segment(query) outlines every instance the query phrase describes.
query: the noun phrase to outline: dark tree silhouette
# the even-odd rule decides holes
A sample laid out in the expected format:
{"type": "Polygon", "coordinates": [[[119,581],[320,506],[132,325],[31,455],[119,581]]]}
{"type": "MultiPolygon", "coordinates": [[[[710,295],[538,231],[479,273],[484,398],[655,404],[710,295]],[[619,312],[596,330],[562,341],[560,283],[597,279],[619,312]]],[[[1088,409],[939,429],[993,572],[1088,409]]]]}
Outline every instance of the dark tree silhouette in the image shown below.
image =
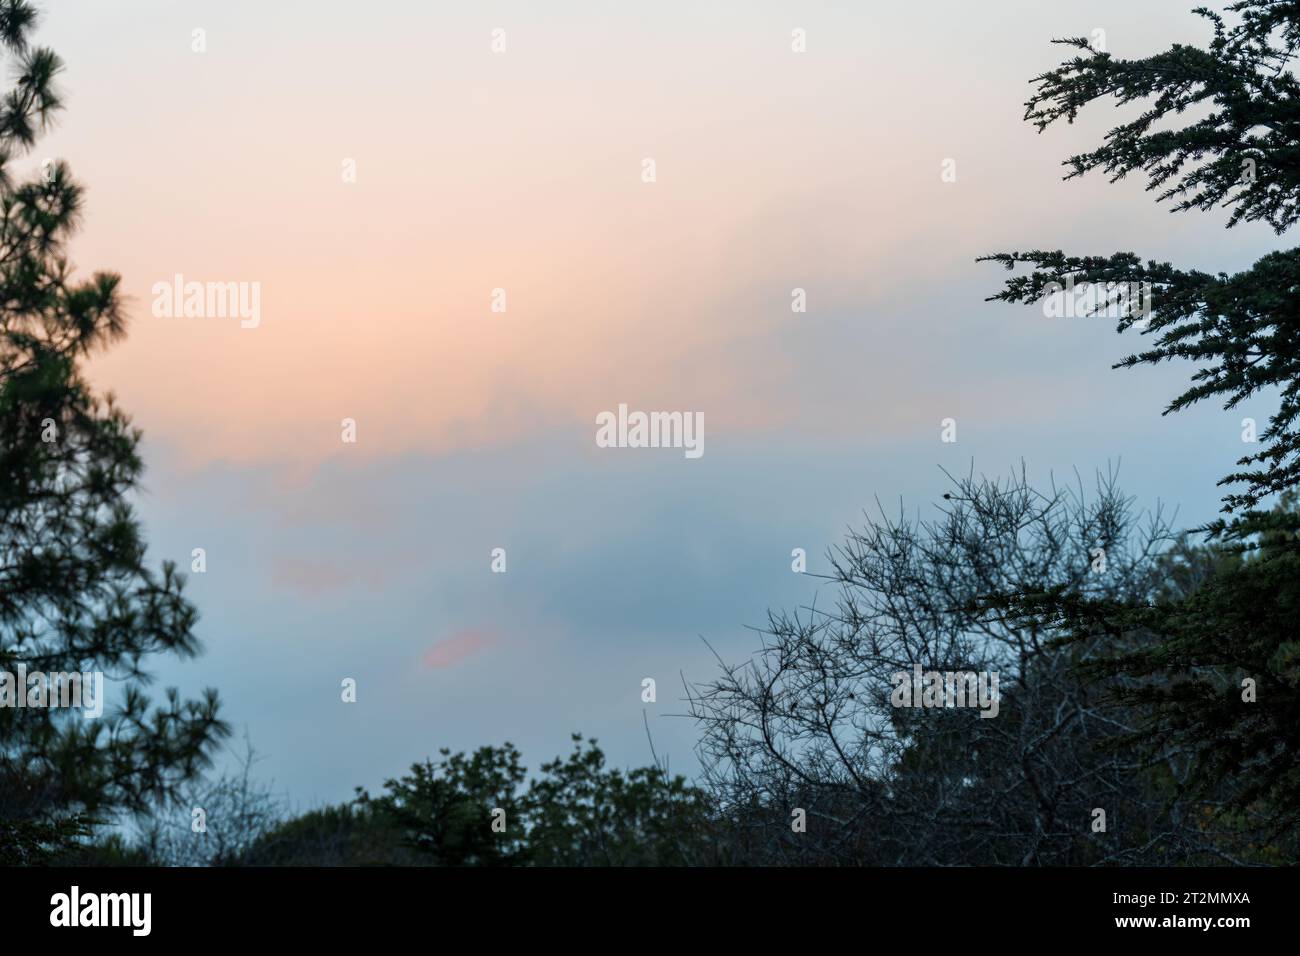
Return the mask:
{"type": "Polygon", "coordinates": [[[64,709],[0,707],[0,856],[28,859],[42,849],[76,836],[85,816],[145,810],[203,767],[215,742],[226,733],[213,690],[197,701],[184,701],[174,690],[156,707],[143,694],[145,658],[164,651],[190,657],[200,650],[193,631],[197,611],[182,595],[182,580],[168,563],[156,572],[145,565],[145,543],[129,500],[141,476],[140,434],[111,399],[96,396],[78,368],[86,356],[122,337],[126,325],[117,276],[107,272],[76,282],[63,250],[82,209],[82,192],[63,163],[46,163],[43,175],[20,183],[10,177],[15,156],[31,147],[61,105],[53,83],[63,67],[54,52],[27,44],[37,14],[25,0],[0,2],[0,40],[16,63],[15,85],[0,101],[0,671],[20,663],[40,673],[103,672],[120,693],[120,704],[95,721],[64,709]]]}
{"type": "Polygon", "coordinates": [[[1061,645],[1102,650],[1081,658],[1078,670],[1108,712],[1125,713],[1129,729],[1114,742],[1142,760],[1158,760],[1162,754],[1180,754],[1183,771],[1176,783],[1178,792],[1239,832],[1248,832],[1268,862],[1293,862],[1300,857],[1300,643],[1295,626],[1300,614],[1300,518],[1290,494],[1273,512],[1249,512],[1226,532],[1202,546],[1184,540],[1161,558],[1157,568],[1161,586],[1150,595],[1117,599],[1040,588],[990,597],[988,607],[1002,616],[1061,635],[1061,645]]]}
{"type": "MultiPolygon", "coordinates": [[[[1066,160],[1068,179],[1101,170],[1117,181],[1132,173],[1146,175],[1149,188],[1176,210],[1231,208],[1229,223],[1264,221],[1280,234],[1300,217],[1300,86],[1291,68],[1300,40],[1300,3],[1246,0],[1228,7],[1236,23],[1203,8],[1195,11],[1212,26],[1212,39],[1205,49],[1177,44],[1165,52],[1137,60],[1116,59],[1080,38],[1055,41],[1083,51],[1060,67],[1038,77],[1025,117],[1041,131],[1061,120],[1072,122],[1085,106],[1111,97],[1120,105],[1144,103],[1139,116],[1110,130],[1102,146],[1066,160]],[[1186,122],[1187,112],[1204,118],[1186,122]]],[[[1030,304],[1067,285],[1149,290],[1149,310],[1139,314],[1130,295],[1118,324],[1121,332],[1136,325],[1154,340],[1151,347],[1126,357],[1116,368],[1184,358],[1198,363],[1191,386],[1168,405],[1166,414],[1211,397],[1221,399],[1229,409],[1262,389],[1278,388],[1281,402],[1261,435],[1262,449],[1237,461],[1241,469],[1224,477],[1220,484],[1243,483],[1243,491],[1225,495],[1225,511],[1248,508],[1300,481],[1300,311],[1296,294],[1300,279],[1300,249],[1267,254],[1249,270],[1233,275],[1186,271],[1127,252],[1079,257],[1056,251],[1005,252],[985,257],[1011,268],[1027,263],[1034,271],[1010,279],[994,299],[1030,304]]],[[[1115,298],[1102,295],[1102,307],[1115,298]]]]}
{"type": "Polygon", "coordinates": [[[1019,473],[1004,481],[958,480],[933,522],[881,516],[831,552],[828,578],[839,594],[833,605],[771,614],[761,648],[741,664],[723,666],[722,676],[690,690],[690,711],[703,728],[701,751],[708,781],[743,852],[752,862],[875,865],[1077,865],[1233,861],[1233,835],[1204,828],[1191,803],[1175,798],[1187,774],[1186,762],[1172,746],[1144,756],[1109,746],[1136,731],[1139,714],[1106,702],[1097,681],[1084,679],[1077,664],[1104,652],[1105,635],[1070,643],[1068,630],[1001,612],[998,600],[1043,591],[1079,600],[1141,602],[1160,591],[1167,577],[1160,557],[1174,541],[1159,511],[1144,517],[1118,488],[1112,473],[1100,477],[1095,496],[1060,486],[1038,492],[1019,473]],[[896,674],[910,674],[917,664],[925,671],[998,672],[1000,701],[997,716],[985,719],[972,707],[921,709],[900,706],[891,698],[896,674]],[[1109,832],[1096,835],[1090,827],[1096,807],[1108,812],[1109,832]],[[791,813],[806,811],[806,831],[792,831],[791,813]]]}
{"type": "MultiPolygon", "coordinates": [[[[1033,271],[1010,278],[995,299],[1034,303],[1071,284],[1123,290],[1150,284],[1149,308],[1141,314],[1130,291],[1123,303],[1120,332],[1137,325],[1155,343],[1118,364],[1125,367],[1183,358],[1196,363],[1191,386],[1167,407],[1166,414],[1208,398],[1222,399],[1228,409],[1265,388],[1280,394],[1259,452],[1243,457],[1220,485],[1242,483],[1245,490],[1224,496],[1231,517],[1208,524],[1209,543],[1198,549],[1184,545],[1161,564],[1166,585],[1150,594],[1114,598],[1041,586],[990,596],[987,608],[1020,623],[1066,636],[1064,646],[1099,650],[1081,662],[1080,674],[1132,717],[1132,726],[1115,741],[1151,760],[1156,754],[1181,754],[1183,770],[1175,789],[1212,811],[1215,822],[1247,832],[1266,858],[1295,860],[1300,826],[1300,741],[1296,728],[1300,681],[1295,628],[1300,600],[1300,518],[1288,498],[1300,481],[1300,248],[1266,254],[1252,268],[1234,275],[1185,271],[1123,251],[1110,256],[1071,256],[1059,251],[1012,252],[986,257],[1011,268],[1028,263],[1033,271]],[[1261,502],[1281,492],[1279,506],[1261,511],[1261,502]]],[[[1138,172],[1173,210],[1230,208],[1229,224],[1262,220],[1280,234],[1300,219],[1300,86],[1292,66],[1300,40],[1300,3],[1245,0],[1226,8],[1235,20],[1198,8],[1213,30],[1207,49],[1178,45],[1146,59],[1118,60],[1079,39],[1060,41],[1083,52],[1038,80],[1025,115],[1041,131],[1061,119],[1072,122],[1084,106],[1111,96],[1121,105],[1145,103],[1138,117],[1111,130],[1102,146],[1067,160],[1068,179],[1099,169],[1117,180],[1138,172]]],[[[1121,304],[1110,294],[1097,297],[1100,304],[1121,304]]]]}
{"type": "MultiPolygon", "coordinates": [[[[553,866],[620,866],[700,864],[719,860],[712,810],[705,793],[657,764],[624,771],[608,767],[596,742],[574,734],[571,754],[543,764],[531,781],[515,746],[482,747],[469,754],[441,750],[439,759],[414,764],[407,775],[386,781],[382,792],[373,796],[361,789],[354,801],[275,822],[278,810],[265,789],[249,784],[246,778],[229,778],[220,786],[237,852],[213,854],[216,844],[209,844],[205,862],[254,865],[553,866]],[[245,820],[254,822],[255,839],[244,839],[245,820]]],[[[155,840],[142,848],[147,857],[166,860],[169,852],[200,853],[201,842],[176,829],[172,838],[155,840]]]]}

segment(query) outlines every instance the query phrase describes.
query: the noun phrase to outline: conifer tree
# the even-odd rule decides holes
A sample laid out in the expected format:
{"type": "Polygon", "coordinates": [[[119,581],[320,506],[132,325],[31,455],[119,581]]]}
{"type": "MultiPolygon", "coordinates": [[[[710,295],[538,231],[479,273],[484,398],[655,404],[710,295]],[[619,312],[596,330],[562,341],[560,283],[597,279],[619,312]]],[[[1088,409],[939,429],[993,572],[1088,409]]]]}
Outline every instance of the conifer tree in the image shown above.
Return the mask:
{"type": "MultiPolygon", "coordinates": [[[[1066,159],[1067,180],[1100,170],[1116,182],[1132,174],[1146,176],[1147,188],[1174,211],[1231,209],[1228,225],[1262,220],[1281,235],[1300,218],[1300,83],[1291,69],[1300,41],[1300,3],[1271,0],[1243,0],[1228,7],[1234,22],[1204,8],[1194,11],[1209,23],[1211,40],[1204,48],[1179,44],[1153,56],[1129,60],[1095,49],[1083,37],[1054,41],[1081,51],[1061,66],[1038,77],[1024,117],[1041,131],[1062,120],[1071,124],[1085,107],[1111,98],[1119,108],[1143,103],[1136,117],[1113,128],[1099,147],[1066,159]]],[[[1029,264],[1032,272],[1011,277],[994,299],[1032,304],[1066,287],[1090,286],[1112,291],[1100,301],[1120,308],[1119,331],[1137,327],[1152,345],[1125,358],[1116,367],[1129,367],[1181,358],[1197,363],[1188,388],[1169,403],[1166,414],[1213,397],[1231,408],[1261,390],[1277,388],[1280,404],[1260,438],[1260,451],[1242,457],[1220,484],[1243,484],[1242,490],[1225,495],[1225,511],[1245,510],[1300,481],[1300,248],[1270,253],[1244,272],[1211,274],[1179,268],[1123,251],[1108,255],[1069,255],[1059,250],[998,253],[984,258],[1012,268],[1029,264]]]]}
{"type": "MultiPolygon", "coordinates": [[[[1248,844],[1291,862],[1300,854],[1300,737],[1296,702],[1300,699],[1300,518],[1292,495],[1300,484],[1300,248],[1270,252],[1244,272],[1210,274],[1143,259],[1131,252],[1078,257],[1057,251],[1008,252],[987,257],[1012,269],[1027,263],[1032,271],[1011,277],[994,299],[1033,303],[1071,286],[1102,287],[1101,306],[1120,305],[1119,331],[1136,327],[1154,342],[1119,363],[1122,368],[1183,358],[1197,363],[1190,387],[1169,404],[1166,414],[1211,397],[1231,408],[1262,390],[1276,390],[1279,404],[1253,453],[1219,483],[1245,486],[1223,498],[1230,518],[1210,523],[1205,547],[1181,547],[1162,558],[1167,584],[1160,592],[1115,600],[1045,588],[989,597],[988,612],[1063,636],[1067,645],[1105,649],[1089,657],[1082,671],[1123,713],[1140,715],[1122,742],[1149,757],[1177,751],[1188,761],[1188,772],[1177,788],[1241,830],[1265,836],[1248,844]],[[1151,290],[1142,310],[1131,290],[1145,286],[1151,290]],[[1272,509],[1260,505],[1280,492],[1272,509]]],[[[1039,78],[1025,115],[1041,131],[1060,120],[1072,122],[1084,107],[1109,97],[1121,108],[1142,102],[1140,114],[1111,130],[1099,147],[1067,159],[1068,179],[1101,170],[1116,181],[1136,173],[1175,211],[1228,208],[1228,225],[1261,220],[1281,235],[1300,219],[1300,84],[1292,69],[1300,38],[1300,2],[1242,0],[1226,8],[1230,18],[1204,9],[1193,11],[1209,22],[1211,38],[1206,48],[1176,44],[1163,53],[1136,60],[1116,59],[1080,38],[1058,41],[1082,52],[1039,78]]]]}
{"type": "Polygon", "coordinates": [[[149,808],[204,766],[216,741],[226,734],[214,690],[192,701],[171,690],[155,705],[144,693],[146,658],[164,652],[193,657],[200,649],[194,633],[197,611],[182,594],[182,579],[169,563],[154,571],[146,563],[146,546],[130,501],[141,475],[140,433],[113,400],[96,394],[81,370],[86,357],[123,337],[126,321],[118,275],[100,272],[85,280],[74,279],[65,250],[82,210],[83,194],[64,163],[46,161],[31,178],[19,179],[13,166],[34,145],[62,104],[54,83],[63,66],[54,52],[28,44],[37,13],[25,0],[0,1],[0,40],[17,77],[0,102],[0,671],[15,674],[18,666],[44,674],[102,671],[115,698],[100,719],[86,719],[79,710],[15,706],[13,681],[7,706],[0,706],[0,862],[26,862],[83,834],[88,819],[149,808]]]}

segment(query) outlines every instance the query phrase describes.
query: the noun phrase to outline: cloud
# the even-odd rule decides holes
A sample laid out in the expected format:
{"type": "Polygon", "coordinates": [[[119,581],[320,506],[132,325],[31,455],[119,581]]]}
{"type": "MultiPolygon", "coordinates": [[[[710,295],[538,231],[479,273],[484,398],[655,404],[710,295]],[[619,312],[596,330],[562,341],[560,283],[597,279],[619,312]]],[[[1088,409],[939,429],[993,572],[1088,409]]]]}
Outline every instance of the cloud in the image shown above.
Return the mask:
{"type": "Polygon", "coordinates": [[[288,558],[278,558],[273,561],[272,574],[272,586],[278,590],[283,589],[304,597],[311,598],[356,586],[364,586],[374,591],[383,587],[383,576],[374,569],[361,569],[349,568],[337,563],[321,560],[308,560],[288,558]]]}
{"type": "Polygon", "coordinates": [[[423,656],[423,665],[430,670],[448,668],[458,663],[482,649],[495,645],[498,641],[494,635],[479,631],[461,631],[449,638],[433,645],[423,656]]]}

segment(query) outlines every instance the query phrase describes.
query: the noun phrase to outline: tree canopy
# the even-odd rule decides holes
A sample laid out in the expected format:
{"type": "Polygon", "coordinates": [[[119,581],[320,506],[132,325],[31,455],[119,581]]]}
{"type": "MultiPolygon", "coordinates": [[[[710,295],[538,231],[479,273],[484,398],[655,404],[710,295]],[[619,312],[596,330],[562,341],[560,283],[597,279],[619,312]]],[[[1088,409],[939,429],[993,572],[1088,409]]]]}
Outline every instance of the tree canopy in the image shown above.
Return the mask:
{"type": "Polygon", "coordinates": [[[142,531],[130,501],[142,474],[138,431],[110,396],[98,396],[81,371],[85,358],[123,337],[127,323],[117,275],[103,271],[78,281],[64,251],[82,212],[83,192],[63,162],[49,162],[35,179],[15,180],[12,168],[50,123],[61,105],[55,82],[63,66],[53,51],[29,45],[37,14],[25,0],[0,3],[0,38],[17,76],[0,103],[0,671],[20,665],[43,674],[101,672],[119,692],[120,703],[97,720],[53,708],[0,707],[0,821],[0,853],[12,851],[5,836],[59,844],[75,833],[68,821],[125,810],[139,812],[166,798],[204,766],[213,746],[226,732],[213,690],[198,700],[184,700],[173,690],[155,704],[145,693],[147,658],[161,652],[191,657],[200,651],[194,628],[198,613],[182,593],[183,580],[170,563],[149,567],[142,531]]]}
{"type": "MultiPolygon", "coordinates": [[[[1228,225],[1262,220],[1281,234],[1300,216],[1300,89],[1292,64],[1300,38],[1300,3],[1246,0],[1227,7],[1230,18],[1203,8],[1194,11],[1211,27],[1205,48],[1178,44],[1149,57],[1127,60],[1093,48],[1083,37],[1055,41],[1081,51],[1059,67],[1039,76],[1024,117],[1041,131],[1062,120],[1072,123],[1084,108],[1109,99],[1119,108],[1142,103],[1139,115],[1112,128],[1097,148],[1066,159],[1067,180],[1100,170],[1116,182],[1132,174],[1146,176],[1148,188],[1175,211],[1229,208],[1228,225]]],[[[1145,309],[1125,308],[1117,329],[1138,328],[1153,344],[1124,358],[1116,368],[1183,359],[1196,363],[1190,387],[1168,403],[1166,415],[1206,399],[1221,400],[1229,409],[1262,390],[1278,390],[1278,406],[1260,436],[1261,448],[1237,461],[1241,469],[1225,476],[1220,484],[1243,486],[1225,496],[1225,511],[1247,509],[1300,481],[1300,312],[1297,301],[1300,249],[1271,252],[1245,272],[1212,274],[1182,269],[1123,250],[1107,255],[1068,255],[1060,250],[1003,252],[984,257],[1008,267],[1032,266],[1030,274],[1011,277],[993,299],[1032,304],[1070,284],[1150,290],[1145,309]]]]}

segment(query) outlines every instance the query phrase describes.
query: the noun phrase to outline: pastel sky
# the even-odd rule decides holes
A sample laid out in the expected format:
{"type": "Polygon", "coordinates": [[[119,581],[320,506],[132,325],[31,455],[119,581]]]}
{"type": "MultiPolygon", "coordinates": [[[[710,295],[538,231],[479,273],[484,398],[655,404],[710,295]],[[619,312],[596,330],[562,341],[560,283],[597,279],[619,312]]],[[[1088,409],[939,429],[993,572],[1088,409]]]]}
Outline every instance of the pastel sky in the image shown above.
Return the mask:
{"type": "Polygon", "coordinates": [[[80,270],[118,270],[134,303],[130,337],[92,367],[146,431],[147,488],[140,502],[155,556],[188,565],[192,548],[205,548],[209,570],[190,577],[207,651],[197,662],[158,664],[159,683],[220,688],[230,721],[253,737],[267,773],[302,806],[343,799],[438,750],[513,740],[533,765],[565,749],[574,729],[598,737],[618,765],[647,763],[643,709],[660,752],[686,773],[695,767],[680,685],[715,673],[704,639],[732,661],[751,653],[767,607],[811,603],[817,583],[790,572],[790,549],[805,547],[812,564],[879,500],[927,510],[946,482],[940,469],[1003,472],[1024,458],[1036,480],[1122,461],[1123,484],[1145,502],[1175,504],[1188,525],[1216,511],[1216,480],[1240,453],[1238,420],[1270,406],[1159,416],[1188,369],[1109,371],[1134,345],[1104,320],[1047,320],[1040,311],[984,302],[1003,275],[974,257],[1009,248],[1124,249],[1210,271],[1243,267],[1278,241],[1262,226],[1223,230],[1223,215],[1169,215],[1135,182],[1061,181],[1061,159],[1098,141],[1114,111],[1039,136],[1021,121],[1030,78],[1062,58],[1049,39],[1104,29],[1109,50],[1131,56],[1206,36],[1184,0],[890,4],[825,2],[471,3],[220,0],[57,0],[37,36],[65,59],[66,113],[29,159],[64,157],[88,191],[85,227],[72,252],[80,270]],[[618,406],[703,412],[707,453],[595,447],[595,415],[618,406]],[[152,286],[179,273],[188,280],[261,283],[261,325],[248,330],[235,318],[154,318],[152,286]],[[358,703],[339,701],[341,678],[358,680],[358,703]],[[939,422],[957,419],[958,443],[941,444],[939,422]],[[641,680],[657,679],[658,702],[642,705],[641,680]],[[508,572],[491,573],[491,549],[506,548],[508,572]],[[341,419],[357,421],[357,443],[340,442],[341,419]],[[806,289],[807,313],[791,313],[793,288],[806,289]],[[807,53],[791,52],[793,29],[806,30],[807,53]],[[506,312],[490,311],[495,288],[506,289],[506,312]],[[192,52],[193,30],[205,30],[206,52],[192,52]]]}

